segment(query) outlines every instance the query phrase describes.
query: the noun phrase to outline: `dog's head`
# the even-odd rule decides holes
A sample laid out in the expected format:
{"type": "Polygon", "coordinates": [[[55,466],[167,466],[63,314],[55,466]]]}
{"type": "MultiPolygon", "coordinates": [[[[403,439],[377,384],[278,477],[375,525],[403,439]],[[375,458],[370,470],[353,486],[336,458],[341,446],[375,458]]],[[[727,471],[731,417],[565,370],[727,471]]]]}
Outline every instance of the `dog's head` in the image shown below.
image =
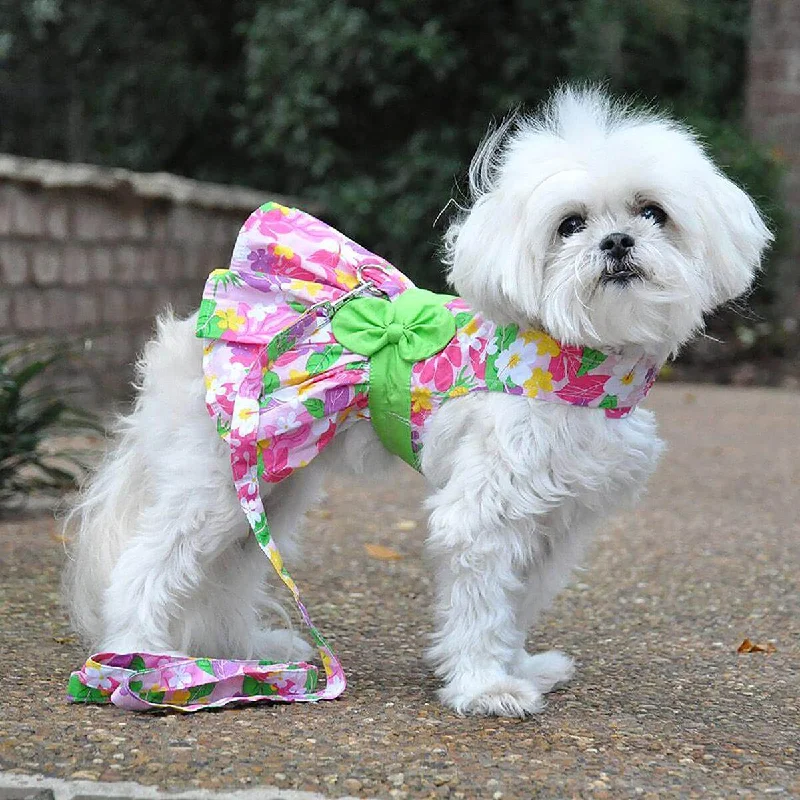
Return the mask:
{"type": "Polygon", "coordinates": [[[514,118],[486,138],[469,168],[473,206],[452,224],[444,239],[450,280],[460,295],[495,321],[540,326],[565,343],[611,347],[636,344],[655,349],[674,350],[703,325],[703,314],[749,289],[771,235],[749,197],[717,170],[688,129],[658,116],[633,112],[597,90],[560,89],[538,116],[514,118]]]}

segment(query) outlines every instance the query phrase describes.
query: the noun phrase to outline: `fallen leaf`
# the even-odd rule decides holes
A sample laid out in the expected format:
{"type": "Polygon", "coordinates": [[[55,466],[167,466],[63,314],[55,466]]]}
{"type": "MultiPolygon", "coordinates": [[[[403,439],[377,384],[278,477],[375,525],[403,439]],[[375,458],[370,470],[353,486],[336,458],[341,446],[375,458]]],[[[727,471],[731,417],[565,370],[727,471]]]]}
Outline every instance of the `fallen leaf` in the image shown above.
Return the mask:
{"type": "Polygon", "coordinates": [[[393,526],[397,530],[404,531],[408,531],[416,529],[418,527],[418,523],[413,520],[400,520],[393,526]]]}
{"type": "Polygon", "coordinates": [[[368,555],[373,558],[379,560],[391,561],[392,560],[400,560],[404,558],[402,554],[392,548],[378,544],[366,543],[364,547],[368,555]]]}
{"type": "Polygon", "coordinates": [[[773,653],[777,651],[777,648],[771,643],[762,644],[754,643],[748,638],[745,638],[738,648],[736,653],[743,654],[756,652],[773,653]]]}
{"type": "Polygon", "coordinates": [[[76,644],[78,641],[76,637],[72,635],[65,636],[52,636],[53,641],[59,644],[76,644]]]}

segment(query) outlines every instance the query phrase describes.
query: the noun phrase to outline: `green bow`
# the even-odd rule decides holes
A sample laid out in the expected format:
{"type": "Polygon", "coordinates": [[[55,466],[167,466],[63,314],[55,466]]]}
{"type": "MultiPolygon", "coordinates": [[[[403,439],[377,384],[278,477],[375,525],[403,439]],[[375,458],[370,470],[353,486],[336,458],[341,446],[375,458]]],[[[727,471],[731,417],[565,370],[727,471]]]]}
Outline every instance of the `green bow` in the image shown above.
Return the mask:
{"type": "Polygon", "coordinates": [[[411,400],[410,387],[413,364],[439,353],[451,340],[457,331],[454,316],[444,306],[452,297],[414,288],[402,293],[393,301],[375,298],[359,298],[351,301],[337,311],[332,321],[332,330],[338,342],[353,352],[370,358],[369,404],[372,423],[380,439],[388,449],[418,470],[418,463],[412,448],[410,430],[411,400]]]}

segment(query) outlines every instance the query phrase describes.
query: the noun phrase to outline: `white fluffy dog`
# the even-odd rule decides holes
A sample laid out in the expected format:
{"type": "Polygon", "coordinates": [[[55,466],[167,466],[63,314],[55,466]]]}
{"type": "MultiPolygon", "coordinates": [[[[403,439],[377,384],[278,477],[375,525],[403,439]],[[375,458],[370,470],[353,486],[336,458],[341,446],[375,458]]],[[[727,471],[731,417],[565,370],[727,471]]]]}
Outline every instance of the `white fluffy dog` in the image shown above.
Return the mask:
{"type": "MultiPolygon", "coordinates": [[[[453,288],[474,308],[496,322],[539,327],[562,342],[604,349],[640,345],[663,361],[703,327],[703,315],[749,289],[770,235],[749,197],[718,171],[686,128],[655,115],[632,112],[596,91],[559,90],[539,116],[517,118],[486,138],[470,167],[472,205],[446,232],[446,259],[453,288]]],[[[525,638],[537,614],[564,585],[598,522],[640,494],[662,448],[652,413],[639,409],[623,419],[609,419],[601,411],[482,391],[450,401],[437,410],[425,436],[421,469],[430,486],[428,550],[436,566],[435,635],[428,656],[444,683],[440,699],[459,713],[523,716],[543,708],[543,695],[572,675],[572,660],[558,652],[526,653],[525,638]]],[[[133,411],[120,422],[117,443],[89,485],[78,508],[69,591],[75,624],[100,650],[166,652],[229,658],[306,656],[312,650],[295,632],[272,629],[278,605],[265,579],[270,569],[247,525],[234,492],[227,445],[219,438],[203,402],[202,342],[194,337],[195,322],[166,316],[139,364],[140,391],[133,411]]],[[[292,564],[297,527],[307,509],[321,497],[325,471],[370,473],[391,462],[368,423],[360,422],[336,439],[323,455],[279,485],[262,489],[276,542],[292,564]]]]}

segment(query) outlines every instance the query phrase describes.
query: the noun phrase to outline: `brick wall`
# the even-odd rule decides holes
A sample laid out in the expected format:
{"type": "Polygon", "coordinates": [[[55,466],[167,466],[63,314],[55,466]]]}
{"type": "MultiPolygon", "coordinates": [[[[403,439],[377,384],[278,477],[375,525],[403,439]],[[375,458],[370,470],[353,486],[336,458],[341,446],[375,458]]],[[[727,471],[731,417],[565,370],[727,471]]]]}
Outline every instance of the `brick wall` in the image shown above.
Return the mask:
{"type": "Polygon", "coordinates": [[[81,165],[70,165],[0,155],[0,335],[17,334],[26,337],[50,335],[73,343],[77,358],[61,368],[60,380],[79,391],[84,402],[95,406],[128,396],[135,356],[152,330],[154,316],[169,303],[181,314],[197,308],[205,277],[212,269],[227,265],[236,234],[247,215],[270,196],[244,188],[205,184],[165,174],[146,175],[81,165]]]}
{"type": "Polygon", "coordinates": [[[783,314],[792,320],[796,335],[800,326],[800,0],[751,0],[751,29],[747,94],[747,114],[750,130],[758,140],[769,146],[785,165],[787,170],[784,186],[785,198],[791,217],[793,240],[786,256],[781,260],[779,284],[782,288],[781,302],[783,314]]]}

